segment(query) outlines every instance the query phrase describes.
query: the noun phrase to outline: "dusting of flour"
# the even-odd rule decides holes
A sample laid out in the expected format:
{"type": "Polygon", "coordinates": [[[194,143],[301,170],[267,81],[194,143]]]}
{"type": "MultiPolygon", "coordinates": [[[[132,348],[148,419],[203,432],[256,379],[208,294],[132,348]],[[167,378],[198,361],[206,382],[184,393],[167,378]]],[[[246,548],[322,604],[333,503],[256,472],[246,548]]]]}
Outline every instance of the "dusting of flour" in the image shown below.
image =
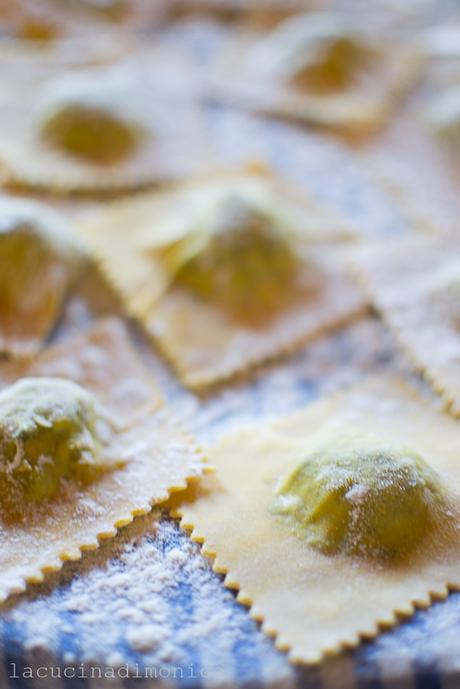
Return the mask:
{"type": "Polygon", "coordinates": [[[81,563],[68,563],[59,577],[55,575],[44,585],[34,588],[29,595],[20,596],[3,615],[1,625],[3,634],[14,624],[32,665],[44,649],[67,664],[89,663],[117,667],[127,662],[131,665],[161,669],[164,677],[177,675],[178,669],[182,669],[182,677],[199,679],[203,683],[231,682],[246,666],[260,669],[259,658],[264,658],[264,674],[276,681],[292,678],[293,674],[283,656],[275,651],[271,643],[248,617],[245,609],[235,603],[233,594],[222,586],[221,578],[212,572],[208,560],[201,555],[199,546],[191,542],[174,521],[163,515],[153,514],[136,521],[122,532],[120,539],[105,543],[100,550],[88,554],[81,563]]]}

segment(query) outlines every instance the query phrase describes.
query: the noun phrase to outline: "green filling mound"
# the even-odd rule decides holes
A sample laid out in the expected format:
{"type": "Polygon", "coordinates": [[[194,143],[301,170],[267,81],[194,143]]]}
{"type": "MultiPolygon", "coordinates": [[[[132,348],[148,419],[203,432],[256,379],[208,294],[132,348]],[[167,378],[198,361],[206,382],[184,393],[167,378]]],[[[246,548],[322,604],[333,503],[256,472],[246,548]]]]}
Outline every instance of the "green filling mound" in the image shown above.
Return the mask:
{"type": "Polygon", "coordinates": [[[14,502],[19,497],[28,502],[39,502],[55,497],[62,479],[70,479],[87,485],[108,469],[111,462],[103,451],[104,447],[110,440],[111,426],[100,414],[94,396],[80,386],[70,381],[52,378],[25,378],[0,392],[0,484],[3,502],[14,502]]]}
{"type": "Polygon", "coordinates": [[[287,519],[297,535],[305,539],[309,545],[328,555],[339,553],[381,560],[401,560],[413,550],[433,527],[443,506],[443,493],[438,476],[419,455],[410,453],[383,453],[357,450],[338,457],[327,453],[313,456],[301,464],[285,479],[277,494],[275,512],[287,519]]]}
{"type": "MultiPolygon", "coordinates": [[[[9,313],[13,319],[17,316],[18,303],[30,296],[26,294],[28,287],[47,265],[51,271],[54,263],[60,260],[59,252],[55,251],[51,243],[43,236],[28,225],[18,225],[6,231],[0,230],[0,264],[2,268],[0,279],[0,310],[4,317],[9,313]]],[[[40,286],[35,282],[35,289],[40,286]]]]}
{"type": "Polygon", "coordinates": [[[370,50],[364,46],[357,40],[350,36],[341,36],[323,40],[312,54],[306,57],[304,62],[293,74],[292,83],[297,87],[319,93],[344,89],[352,84],[363,67],[370,59],[370,50]]]}
{"type": "MultiPolygon", "coordinates": [[[[210,224],[210,231],[204,246],[183,261],[175,275],[175,284],[183,287],[202,299],[211,302],[228,313],[231,317],[244,323],[256,325],[278,314],[293,295],[297,282],[298,260],[290,244],[282,234],[270,212],[266,211],[235,195],[226,199],[218,208],[210,224]]],[[[175,248],[185,254],[184,246],[175,248]]]]}
{"type": "Polygon", "coordinates": [[[42,211],[41,207],[27,206],[22,208],[20,203],[5,202],[0,209],[0,321],[5,332],[14,332],[18,338],[34,329],[34,323],[38,328],[43,319],[47,320],[53,312],[72,276],[76,273],[81,257],[80,251],[70,238],[65,227],[61,227],[59,219],[42,211]]]}
{"type": "Polygon", "coordinates": [[[44,119],[41,129],[41,135],[48,144],[56,149],[93,164],[107,165],[120,163],[135,152],[142,138],[142,128],[136,123],[118,116],[105,106],[74,102],[69,102],[51,111],[44,119]]]}
{"type": "Polygon", "coordinates": [[[48,21],[44,18],[36,17],[29,17],[24,20],[17,29],[16,35],[19,39],[34,41],[47,42],[52,41],[59,37],[59,31],[56,25],[50,21],[48,21]]]}

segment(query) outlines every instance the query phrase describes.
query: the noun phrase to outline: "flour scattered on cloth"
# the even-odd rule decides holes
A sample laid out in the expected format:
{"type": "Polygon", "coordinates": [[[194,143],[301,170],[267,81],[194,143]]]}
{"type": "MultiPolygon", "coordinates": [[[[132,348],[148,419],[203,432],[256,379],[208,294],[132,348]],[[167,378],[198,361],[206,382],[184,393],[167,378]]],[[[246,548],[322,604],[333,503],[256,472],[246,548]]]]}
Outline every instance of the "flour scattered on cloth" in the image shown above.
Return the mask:
{"type": "Polygon", "coordinates": [[[179,529],[176,523],[167,519],[157,521],[154,514],[139,520],[123,531],[120,543],[104,544],[100,551],[88,554],[80,565],[71,563],[65,568],[63,580],[56,586],[52,580],[45,586],[38,587],[28,596],[23,596],[1,617],[0,624],[1,631],[13,623],[20,632],[20,640],[31,657],[46,649],[57,656],[62,652],[64,663],[71,664],[84,662],[116,667],[124,663],[162,669],[163,674],[173,676],[176,668],[191,668],[212,681],[219,677],[231,682],[236,650],[241,645],[249,656],[264,658],[265,669],[275,679],[289,678],[292,672],[284,658],[273,649],[272,645],[248,618],[245,609],[235,603],[233,595],[222,586],[221,579],[213,573],[207,560],[201,555],[199,546],[192,543],[179,529]],[[70,637],[77,639],[77,647],[70,641],[70,637]]]}

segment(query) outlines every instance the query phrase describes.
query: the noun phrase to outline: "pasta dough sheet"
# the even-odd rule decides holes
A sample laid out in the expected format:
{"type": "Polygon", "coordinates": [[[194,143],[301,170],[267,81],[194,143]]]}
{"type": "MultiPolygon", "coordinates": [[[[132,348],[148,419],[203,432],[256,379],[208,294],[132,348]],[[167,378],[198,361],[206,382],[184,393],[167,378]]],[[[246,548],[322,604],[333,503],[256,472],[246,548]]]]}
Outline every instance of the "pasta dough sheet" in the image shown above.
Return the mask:
{"type": "Polygon", "coordinates": [[[363,153],[366,164],[373,173],[377,181],[388,189],[398,202],[402,211],[413,225],[424,232],[437,233],[456,232],[460,207],[457,166],[454,150],[451,157],[436,138],[434,132],[420,115],[420,111],[424,106],[417,102],[414,108],[395,119],[381,135],[368,144],[363,153]]]}
{"type": "Polygon", "coordinates": [[[401,445],[421,454],[447,486],[456,505],[460,505],[460,430],[456,421],[435,411],[420,397],[418,392],[399,378],[370,378],[361,385],[333,395],[271,425],[241,430],[225,437],[209,450],[209,457],[217,472],[181,495],[173,497],[170,504],[175,514],[182,517],[181,525],[192,532],[193,540],[202,543],[204,552],[212,558],[215,572],[224,573],[226,587],[238,589],[238,601],[250,607],[250,615],[261,623],[263,631],[274,638],[276,647],[287,652],[291,662],[318,663],[327,655],[358,644],[362,638],[375,638],[381,627],[395,625],[400,617],[413,614],[415,606],[427,607],[434,598],[446,598],[448,589],[459,587],[460,542],[458,537],[459,517],[437,536],[430,535],[408,561],[393,566],[338,553],[326,555],[308,545],[273,514],[271,508],[275,487],[281,477],[328,438],[332,441],[346,433],[371,434],[385,447],[401,445]]]}
{"type": "Polygon", "coordinates": [[[460,415],[460,339],[459,335],[460,313],[459,307],[460,285],[460,244],[456,236],[409,239],[384,246],[379,245],[364,249],[355,258],[360,273],[371,298],[395,333],[399,341],[417,368],[423,372],[436,391],[440,392],[454,415],[460,415]]]}

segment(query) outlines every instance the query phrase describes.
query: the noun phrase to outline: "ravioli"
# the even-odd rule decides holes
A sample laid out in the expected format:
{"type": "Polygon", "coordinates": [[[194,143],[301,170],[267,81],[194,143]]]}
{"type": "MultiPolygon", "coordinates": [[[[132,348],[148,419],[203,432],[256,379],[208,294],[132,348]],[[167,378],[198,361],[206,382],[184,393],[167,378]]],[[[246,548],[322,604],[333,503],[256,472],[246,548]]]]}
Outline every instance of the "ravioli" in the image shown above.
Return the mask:
{"type": "Polygon", "coordinates": [[[352,134],[364,134],[385,123],[397,100],[413,82],[419,70],[421,57],[409,47],[393,45],[371,32],[355,28],[343,15],[323,12],[295,15],[285,20],[269,36],[251,35],[244,37],[225,52],[209,87],[210,92],[225,100],[236,101],[251,109],[324,126],[352,134]]]}
{"type": "Polygon", "coordinates": [[[4,387],[0,392],[0,484],[3,490],[0,505],[0,600],[24,589],[27,583],[42,581],[47,572],[58,570],[65,560],[79,559],[83,550],[96,548],[101,540],[115,535],[118,528],[132,521],[133,517],[149,512],[152,505],[165,500],[171,492],[184,488],[187,480],[200,474],[204,467],[201,453],[167,413],[155,384],[137,360],[121,322],[115,319],[107,319],[94,326],[92,330],[46,350],[29,364],[5,363],[0,367],[0,381],[4,387]]]}
{"type": "Polygon", "coordinates": [[[263,632],[274,637],[276,648],[287,652],[291,662],[313,664],[345,648],[355,647],[363,638],[375,638],[381,626],[396,625],[400,616],[412,615],[416,606],[427,607],[434,598],[446,598],[449,587],[459,588],[460,544],[458,534],[460,523],[460,433],[457,422],[433,409],[410,385],[395,377],[381,377],[325,398],[296,413],[270,425],[237,431],[221,439],[208,455],[217,472],[170,502],[174,515],[182,517],[181,526],[192,532],[192,539],[203,544],[204,553],[213,559],[214,570],[225,575],[225,585],[238,590],[237,600],[250,607],[250,616],[261,622],[263,632]]]}
{"type": "Polygon", "coordinates": [[[371,298],[395,333],[398,339],[419,370],[423,372],[436,391],[440,392],[454,415],[460,415],[460,243],[454,236],[409,239],[386,246],[369,247],[356,257],[356,264],[371,298]]]}
{"type": "MultiPolygon", "coordinates": [[[[177,180],[195,171],[205,169],[210,155],[204,136],[199,109],[178,89],[172,90],[161,73],[147,68],[148,64],[162,58],[152,53],[150,57],[144,53],[143,59],[119,60],[116,64],[53,74],[31,64],[29,73],[20,72],[13,87],[0,93],[0,160],[4,168],[5,181],[9,185],[52,190],[58,192],[96,192],[135,189],[158,182],[177,180]]],[[[174,72],[174,58],[170,68],[174,72]]]]}
{"type": "Polygon", "coordinates": [[[150,3],[140,0],[106,0],[102,2],[90,0],[67,0],[63,3],[52,0],[1,0],[0,5],[0,42],[14,48],[46,52],[56,55],[61,60],[67,53],[85,49],[96,60],[104,59],[104,44],[109,50],[122,43],[124,48],[133,43],[133,30],[152,28],[164,18],[165,10],[162,2],[150,3]]]}
{"type": "MultiPolygon", "coordinates": [[[[239,21],[250,22],[260,26],[273,26],[295,12],[305,9],[305,3],[300,0],[285,0],[281,2],[277,0],[254,0],[249,4],[239,0],[171,0],[168,4],[167,11],[175,18],[184,18],[206,15],[228,22],[239,21]]],[[[319,4],[314,0],[308,0],[308,9],[318,8],[319,4]]]]}
{"type": "MultiPolygon", "coordinates": [[[[118,24],[114,25],[97,12],[91,21],[70,2],[56,2],[52,0],[16,0],[12,2],[0,2],[0,55],[4,69],[2,81],[12,89],[17,88],[22,68],[26,67],[24,76],[37,89],[37,78],[41,73],[47,77],[61,73],[63,68],[88,67],[110,63],[131,51],[135,42],[133,32],[118,24]]],[[[28,89],[24,87],[25,94],[28,89]]]]}
{"type": "Polygon", "coordinates": [[[338,240],[352,236],[338,221],[266,174],[248,171],[205,180],[167,192],[116,204],[81,223],[77,230],[97,258],[108,278],[121,295],[129,313],[138,319],[172,362],[185,384],[194,387],[205,386],[248,368],[252,364],[278,354],[341,324],[362,312],[366,306],[362,295],[342,265],[338,240]]]}
{"type": "Polygon", "coordinates": [[[0,352],[16,356],[31,356],[37,352],[56,323],[67,294],[82,265],[83,251],[72,235],[64,219],[56,212],[44,205],[33,201],[3,197],[0,202],[0,352]]]}
{"type": "Polygon", "coordinates": [[[2,41],[9,40],[24,41],[47,47],[57,39],[61,38],[64,32],[64,28],[53,12],[43,3],[34,3],[29,0],[17,0],[13,3],[3,2],[0,6],[0,24],[2,41]]]}

